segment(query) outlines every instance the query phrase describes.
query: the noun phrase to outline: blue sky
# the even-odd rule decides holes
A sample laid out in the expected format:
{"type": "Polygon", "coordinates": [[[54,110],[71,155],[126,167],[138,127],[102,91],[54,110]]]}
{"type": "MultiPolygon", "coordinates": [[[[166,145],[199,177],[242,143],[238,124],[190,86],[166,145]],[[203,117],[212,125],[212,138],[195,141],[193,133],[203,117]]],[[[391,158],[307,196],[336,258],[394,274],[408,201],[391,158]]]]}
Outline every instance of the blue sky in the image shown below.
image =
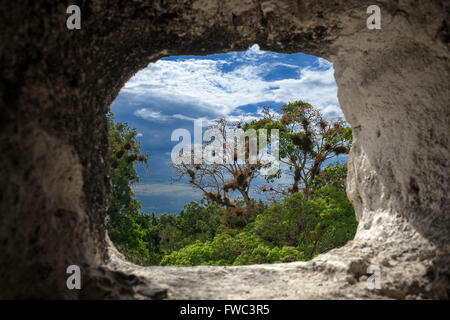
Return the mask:
{"type": "Polygon", "coordinates": [[[193,132],[193,119],[202,119],[208,121],[224,117],[231,121],[242,119],[249,120],[260,117],[261,108],[267,106],[277,110],[283,104],[297,100],[304,100],[321,109],[326,118],[343,118],[337,99],[337,87],[333,76],[334,72],[333,65],[324,59],[302,54],[280,54],[260,50],[259,46],[254,45],[245,51],[205,56],[182,56],[165,58],[149,65],[138,73],[126,83],[113,103],[111,109],[115,116],[116,121],[125,122],[136,128],[144,151],[151,151],[150,170],[137,166],[141,181],[133,187],[138,199],[142,202],[142,211],[160,213],[164,212],[178,213],[188,201],[201,199],[201,193],[192,189],[190,185],[183,182],[172,184],[170,179],[174,174],[168,164],[171,150],[178,142],[171,142],[171,132],[180,127],[193,132]]]}

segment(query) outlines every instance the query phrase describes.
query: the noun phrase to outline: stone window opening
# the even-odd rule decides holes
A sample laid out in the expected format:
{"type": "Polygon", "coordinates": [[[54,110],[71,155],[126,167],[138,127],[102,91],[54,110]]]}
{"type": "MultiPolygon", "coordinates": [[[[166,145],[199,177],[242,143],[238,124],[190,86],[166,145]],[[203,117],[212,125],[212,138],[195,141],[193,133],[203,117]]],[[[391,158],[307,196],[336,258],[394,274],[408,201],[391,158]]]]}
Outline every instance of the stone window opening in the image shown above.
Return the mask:
{"type": "Polygon", "coordinates": [[[3,32],[0,84],[0,148],[1,205],[0,212],[0,285],[2,298],[141,299],[182,298],[197,299],[291,299],[338,298],[449,299],[449,255],[448,178],[449,174],[448,111],[449,92],[448,11],[441,1],[382,1],[380,5],[382,18],[381,29],[367,29],[367,4],[360,1],[343,1],[335,6],[313,0],[248,2],[196,0],[188,4],[169,0],[163,6],[145,1],[128,2],[121,7],[91,1],[80,7],[82,19],[80,29],[68,30],[66,26],[66,7],[22,4],[5,4],[0,21],[6,21],[3,32]],[[211,54],[243,50],[257,42],[262,49],[282,53],[302,52],[324,58],[334,64],[339,102],[348,123],[352,126],[354,140],[348,163],[347,193],[354,206],[359,225],[353,242],[306,262],[235,267],[139,267],[121,259],[107,237],[105,218],[110,192],[108,172],[108,135],[105,114],[126,81],[148,64],[166,56],[211,54]],[[81,290],[68,290],[66,269],[71,265],[79,265],[82,276],[81,290]],[[378,267],[381,275],[380,288],[368,289],[366,278],[369,266],[378,267]]]}

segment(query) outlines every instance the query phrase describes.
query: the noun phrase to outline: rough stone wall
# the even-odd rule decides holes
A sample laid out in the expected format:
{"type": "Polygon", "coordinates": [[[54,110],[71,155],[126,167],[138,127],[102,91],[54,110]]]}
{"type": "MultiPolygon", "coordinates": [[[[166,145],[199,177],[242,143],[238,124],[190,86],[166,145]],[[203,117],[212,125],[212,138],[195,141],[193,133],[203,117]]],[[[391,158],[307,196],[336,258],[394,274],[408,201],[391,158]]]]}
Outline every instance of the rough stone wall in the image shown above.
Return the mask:
{"type": "Polygon", "coordinates": [[[59,1],[2,1],[0,15],[0,179],[0,298],[342,298],[448,298],[450,294],[449,147],[448,141],[450,88],[448,1],[274,0],[218,0],[118,1],[76,1],[82,12],[81,30],[68,31],[65,24],[67,3],[59,1]],[[245,49],[256,42],[262,49],[288,53],[301,52],[323,57],[334,63],[339,99],[347,120],[353,126],[355,142],[349,158],[348,189],[360,222],[355,240],[344,247],[318,257],[311,262],[247,267],[142,268],[123,261],[107,239],[104,221],[110,191],[107,135],[105,113],[125,82],[140,69],[164,56],[214,53],[245,49]],[[368,264],[381,266],[383,288],[369,292],[363,282],[368,264]],[[66,290],[66,269],[71,263],[82,267],[82,291],[66,290]],[[381,7],[382,30],[366,29],[366,8],[373,3],[381,7]]]}

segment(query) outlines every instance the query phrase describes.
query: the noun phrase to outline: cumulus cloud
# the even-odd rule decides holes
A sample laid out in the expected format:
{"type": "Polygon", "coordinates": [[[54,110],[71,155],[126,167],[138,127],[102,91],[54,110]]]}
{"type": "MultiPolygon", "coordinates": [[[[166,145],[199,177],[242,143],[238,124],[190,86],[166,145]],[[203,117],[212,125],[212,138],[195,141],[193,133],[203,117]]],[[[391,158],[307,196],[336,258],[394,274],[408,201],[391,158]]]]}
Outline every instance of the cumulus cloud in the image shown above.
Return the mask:
{"type": "Polygon", "coordinates": [[[232,57],[240,53],[234,53],[227,57],[215,58],[188,58],[173,60],[161,60],[148,66],[129,81],[122,90],[126,93],[130,94],[132,99],[143,101],[155,100],[189,106],[189,108],[176,114],[168,114],[164,112],[164,106],[142,109],[135,112],[136,116],[152,121],[167,121],[172,119],[191,120],[193,109],[195,113],[206,114],[214,118],[236,116],[238,106],[257,104],[269,101],[283,103],[300,99],[307,101],[322,110],[326,116],[342,116],[337,99],[337,89],[334,79],[334,70],[332,64],[323,59],[317,58],[315,64],[303,67],[294,64],[276,61],[276,59],[267,59],[267,55],[277,55],[260,50],[256,45],[245,52],[238,55],[239,59],[232,57]],[[295,71],[292,76],[286,79],[268,80],[266,75],[281,65],[295,71]]]}

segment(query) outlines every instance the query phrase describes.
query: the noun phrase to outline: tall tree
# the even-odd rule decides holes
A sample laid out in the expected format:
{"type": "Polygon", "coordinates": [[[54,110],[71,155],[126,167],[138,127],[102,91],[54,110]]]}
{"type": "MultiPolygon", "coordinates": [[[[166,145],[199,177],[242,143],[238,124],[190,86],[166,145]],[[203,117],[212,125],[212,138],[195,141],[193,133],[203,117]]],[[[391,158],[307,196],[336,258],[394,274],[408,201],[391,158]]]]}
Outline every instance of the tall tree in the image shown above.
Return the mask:
{"type": "Polygon", "coordinates": [[[230,208],[234,208],[240,210],[235,200],[231,196],[232,192],[237,192],[241,196],[247,207],[251,205],[252,200],[249,193],[250,192],[251,184],[259,174],[259,170],[262,166],[259,161],[251,161],[250,152],[250,143],[247,139],[244,144],[245,151],[242,161],[238,158],[238,147],[233,141],[227,141],[227,130],[241,129],[239,124],[232,124],[223,119],[219,119],[211,128],[217,129],[221,136],[220,141],[221,154],[231,154],[232,156],[225,161],[218,163],[211,160],[207,153],[202,150],[203,161],[196,164],[194,160],[194,147],[190,152],[191,156],[187,161],[179,163],[170,162],[176,173],[172,181],[178,181],[185,177],[189,177],[189,183],[196,189],[201,190],[208,199],[212,201],[230,208]]]}
{"type": "MultiPolygon", "coordinates": [[[[246,126],[258,129],[278,129],[280,133],[280,162],[285,164],[287,168],[284,172],[293,177],[290,187],[282,186],[262,186],[261,191],[271,191],[286,195],[301,191],[309,197],[314,188],[314,180],[320,174],[322,165],[328,160],[349,152],[352,140],[351,128],[346,126],[344,121],[340,120],[332,121],[326,121],[319,110],[308,103],[300,101],[281,106],[281,114],[271,114],[267,111],[263,118],[251,122],[246,126]]],[[[277,173],[266,178],[270,181],[281,176],[281,169],[277,173]]]]}
{"type": "Polygon", "coordinates": [[[137,138],[137,134],[136,129],[129,127],[127,123],[114,123],[114,118],[112,112],[107,115],[109,131],[110,143],[110,175],[112,186],[112,194],[110,206],[107,212],[107,226],[110,238],[117,247],[121,251],[130,259],[140,256],[146,256],[148,253],[146,237],[146,233],[139,220],[144,219],[143,215],[140,211],[141,204],[136,198],[131,186],[131,184],[140,181],[135,168],[135,164],[142,163],[148,168],[148,163],[149,153],[141,153],[141,145],[137,138]]]}

